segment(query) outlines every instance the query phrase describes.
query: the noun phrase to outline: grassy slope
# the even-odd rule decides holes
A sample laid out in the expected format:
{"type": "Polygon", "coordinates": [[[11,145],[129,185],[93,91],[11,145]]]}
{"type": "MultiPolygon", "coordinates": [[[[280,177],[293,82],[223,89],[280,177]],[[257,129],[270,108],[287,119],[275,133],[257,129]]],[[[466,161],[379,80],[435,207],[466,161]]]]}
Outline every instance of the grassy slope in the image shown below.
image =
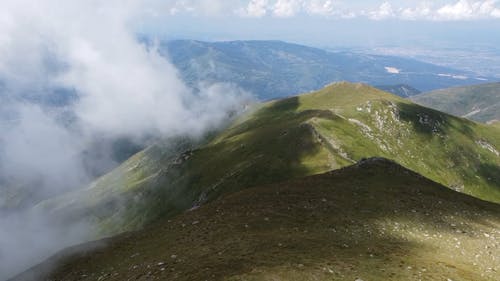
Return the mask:
{"type": "Polygon", "coordinates": [[[393,159],[407,167],[443,184],[484,199],[500,202],[500,157],[487,148],[500,148],[500,130],[418,106],[406,100],[360,84],[338,83],[314,93],[266,103],[243,116],[230,127],[208,143],[194,150],[187,150],[181,157],[175,154],[178,148],[169,150],[160,145],[154,146],[138,154],[87,189],[45,202],[37,207],[50,209],[55,213],[71,219],[84,217],[95,221],[101,235],[115,234],[125,230],[137,229],[144,224],[161,217],[169,217],[225,194],[238,191],[244,188],[317,174],[349,165],[365,157],[380,156],[393,159]]]}
{"type": "Polygon", "coordinates": [[[309,120],[326,140],[335,142],[342,147],[350,158],[357,160],[363,157],[381,156],[396,160],[404,166],[445,185],[487,200],[500,202],[500,157],[497,153],[500,146],[500,132],[487,126],[451,116],[444,113],[416,105],[406,100],[360,85],[339,84],[310,95],[301,96],[299,110],[307,110],[313,108],[320,110],[330,110],[342,118],[336,120],[316,119],[309,120]]]}
{"type": "Polygon", "coordinates": [[[488,125],[489,125],[496,128],[500,128],[500,120],[494,120],[489,122],[488,121],[488,125]]]}
{"type": "Polygon", "coordinates": [[[434,91],[415,96],[410,99],[420,104],[459,116],[463,116],[479,122],[486,122],[494,120],[500,120],[500,83],[492,83],[479,85],[446,89],[434,91]]]}
{"type": "Polygon", "coordinates": [[[246,190],[230,195],[169,220],[165,219],[139,232],[125,234],[111,240],[77,247],[18,277],[14,281],[25,281],[44,270],[46,264],[59,264],[50,277],[36,280],[297,280],[416,280],[494,280],[498,277],[500,249],[500,207],[448,189],[394,163],[381,159],[371,159],[354,166],[324,174],[246,190]],[[68,254],[75,250],[84,251],[76,255],[68,254]],[[88,249],[103,244],[107,246],[92,250],[88,249]]]}
{"type": "Polygon", "coordinates": [[[412,87],[408,85],[402,84],[399,84],[395,85],[379,85],[375,86],[375,88],[397,95],[401,97],[408,98],[412,96],[417,95],[421,93],[419,90],[412,87]]]}

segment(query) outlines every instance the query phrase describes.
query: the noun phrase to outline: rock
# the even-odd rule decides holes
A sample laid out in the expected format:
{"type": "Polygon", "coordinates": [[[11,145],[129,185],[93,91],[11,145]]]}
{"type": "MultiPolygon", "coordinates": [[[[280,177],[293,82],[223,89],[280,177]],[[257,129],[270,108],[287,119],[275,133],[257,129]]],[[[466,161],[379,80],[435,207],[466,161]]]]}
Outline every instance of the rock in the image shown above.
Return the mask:
{"type": "Polygon", "coordinates": [[[136,253],[132,255],[131,254],[130,258],[135,258],[133,257],[139,256],[139,253],[136,253]]]}

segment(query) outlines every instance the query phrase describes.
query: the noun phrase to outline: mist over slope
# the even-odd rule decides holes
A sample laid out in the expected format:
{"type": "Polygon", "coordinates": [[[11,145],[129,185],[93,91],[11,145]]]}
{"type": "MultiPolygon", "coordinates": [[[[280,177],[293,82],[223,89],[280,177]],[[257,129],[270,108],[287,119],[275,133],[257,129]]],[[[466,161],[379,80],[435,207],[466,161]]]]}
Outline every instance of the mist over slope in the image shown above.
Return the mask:
{"type": "Polygon", "coordinates": [[[463,87],[458,87],[438,90],[414,96],[410,99],[425,106],[433,108],[458,116],[485,123],[500,120],[500,83],[492,83],[488,84],[482,84],[463,87]]]}
{"type": "MultiPolygon", "coordinates": [[[[181,77],[189,84],[195,86],[200,81],[232,82],[253,93],[262,100],[288,96],[320,89],[329,83],[337,81],[363,82],[367,84],[387,86],[404,84],[422,91],[426,91],[462,85],[474,84],[489,78],[480,76],[470,72],[453,69],[402,57],[371,55],[345,51],[333,52],[300,45],[277,41],[247,41],[207,42],[186,40],[160,42],[160,53],[170,58],[172,62],[179,70],[181,77]]],[[[396,92],[403,96],[411,92],[402,90],[396,92]]]]}
{"type": "Polygon", "coordinates": [[[267,280],[486,280],[495,280],[498,269],[500,213],[499,205],[482,201],[451,190],[385,159],[366,159],[353,166],[324,174],[247,189],[225,197],[170,219],[164,219],[138,232],[129,233],[104,241],[80,246],[60,253],[50,260],[10,281],[42,280],[267,280]],[[47,272],[47,265],[55,266],[47,272]]]}
{"type": "Polygon", "coordinates": [[[197,138],[222,125],[230,115],[242,109],[249,98],[248,94],[231,84],[207,84],[194,90],[185,85],[178,76],[175,67],[150,46],[146,46],[137,40],[136,27],[147,12],[158,3],[139,1],[104,1],[4,0],[0,12],[0,204],[0,281],[5,279],[63,248],[84,241],[93,233],[86,223],[74,220],[61,223],[43,210],[33,211],[30,207],[42,200],[84,187],[100,175],[118,164],[119,158],[112,156],[121,139],[139,147],[148,146],[150,141],[165,137],[197,138]]]}

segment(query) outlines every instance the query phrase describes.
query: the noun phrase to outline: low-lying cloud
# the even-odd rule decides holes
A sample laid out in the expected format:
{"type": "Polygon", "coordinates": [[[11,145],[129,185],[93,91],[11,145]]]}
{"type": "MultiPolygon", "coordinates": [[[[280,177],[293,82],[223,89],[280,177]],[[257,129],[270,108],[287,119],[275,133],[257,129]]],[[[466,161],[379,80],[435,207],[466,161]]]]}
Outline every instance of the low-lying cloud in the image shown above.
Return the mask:
{"type": "Polygon", "coordinates": [[[7,0],[2,2],[0,18],[0,128],[3,132],[0,136],[0,281],[5,279],[60,249],[82,240],[90,234],[84,224],[77,222],[73,225],[56,225],[49,216],[28,211],[31,202],[81,187],[93,179],[95,168],[98,173],[116,164],[107,149],[91,154],[97,141],[124,138],[140,143],[151,137],[198,136],[220,125],[232,111],[238,110],[250,96],[235,86],[225,84],[201,85],[196,91],[188,88],[178,77],[176,69],[163,57],[158,54],[154,44],[143,44],[138,41],[134,29],[137,23],[155,7],[152,1],[103,1],[7,0]]]}

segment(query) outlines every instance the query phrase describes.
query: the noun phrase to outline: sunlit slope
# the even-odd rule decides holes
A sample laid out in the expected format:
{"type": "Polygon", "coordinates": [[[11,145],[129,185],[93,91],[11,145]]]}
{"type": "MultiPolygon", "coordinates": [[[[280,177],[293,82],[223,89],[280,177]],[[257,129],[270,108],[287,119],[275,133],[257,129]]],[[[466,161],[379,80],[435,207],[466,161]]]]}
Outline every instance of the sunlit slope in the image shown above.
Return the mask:
{"type": "Polygon", "coordinates": [[[381,156],[393,159],[410,169],[447,186],[486,200],[500,202],[500,131],[489,126],[479,124],[414,104],[408,101],[376,90],[367,86],[342,83],[326,88],[316,93],[299,97],[298,111],[313,109],[333,111],[337,118],[331,119],[319,118],[308,120],[320,135],[329,143],[333,143],[342,149],[337,150],[337,154],[346,154],[347,158],[358,160],[363,157],[381,156]]]}
{"type": "Polygon", "coordinates": [[[87,189],[42,203],[37,207],[51,210],[63,219],[84,217],[95,222],[101,234],[106,235],[137,228],[158,218],[173,215],[229,193],[249,187],[317,174],[349,165],[365,157],[380,156],[393,159],[408,168],[449,187],[485,200],[500,202],[500,130],[479,124],[416,105],[406,100],[361,84],[337,83],[317,92],[262,104],[236,121],[233,125],[203,145],[191,150],[184,146],[156,145],[134,156],[117,169],[99,180],[87,189]]]}
{"type": "Polygon", "coordinates": [[[126,234],[106,241],[80,246],[67,251],[13,280],[26,281],[37,275],[39,280],[294,280],[437,280],[497,280],[500,260],[500,206],[456,192],[429,180],[392,162],[382,159],[370,159],[353,166],[328,173],[245,190],[225,197],[170,219],[164,219],[138,232],[126,234]],[[54,266],[52,274],[41,277],[47,265],[54,266]],[[74,250],[83,252],[72,256],[74,250]]]}
{"type": "Polygon", "coordinates": [[[491,122],[490,122],[487,124],[493,127],[499,128],[500,130],[500,121],[496,120],[491,122]]]}
{"type": "Polygon", "coordinates": [[[495,120],[500,120],[500,83],[490,83],[470,86],[458,87],[433,91],[414,96],[410,99],[420,104],[459,116],[462,116],[469,119],[481,122],[487,122],[495,120]]]}

